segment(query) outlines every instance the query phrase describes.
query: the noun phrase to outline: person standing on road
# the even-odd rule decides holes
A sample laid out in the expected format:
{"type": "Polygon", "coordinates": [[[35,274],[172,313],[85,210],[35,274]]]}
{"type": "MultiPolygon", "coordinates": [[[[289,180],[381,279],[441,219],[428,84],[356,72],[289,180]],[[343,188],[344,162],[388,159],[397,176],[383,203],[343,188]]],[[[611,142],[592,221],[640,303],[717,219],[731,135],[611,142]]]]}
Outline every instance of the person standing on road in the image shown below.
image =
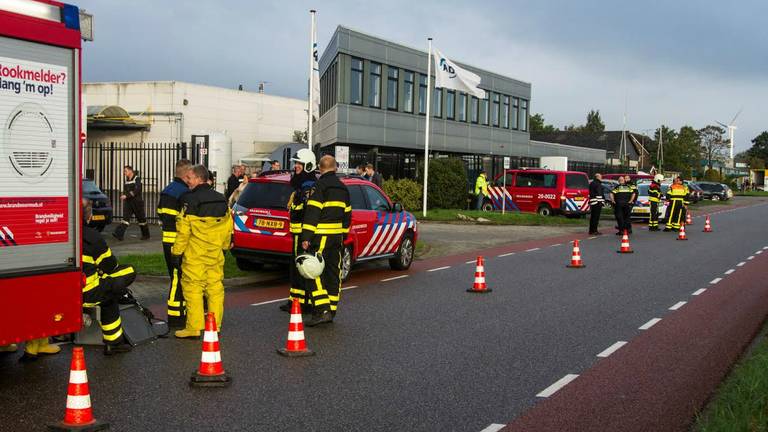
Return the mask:
{"type": "Polygon", "coordinates": [[[182,266],[182,288],[186,306],[186,327],[174,333],[177,338],[198,338],[204,328],[203,295],[207,298],[208,311],[214,313],[217,325],[221,327],[224,308],[224,288],[223,284],[224,252],[232,247],[233,223],[226,199],[222,194],[213,190],[207,182],[209,173],[204,165],[195,165],[187,173],[186,182],[191,191],[181,197],[181,210],[176,220],[177,236],[171,250],[175,266],[182,266]]]}
{"type": "Polygon", "coordinates": [[[233,167],[231,176],[228,178],[226,191],[225,195],[228,199],[232,194],[240,186],[243,181],[247,181],[245,174],[245,167],[242,165],[238,165],[233,167]]]}
{"type": "Polygon", "coordinates": [[[601,235],[602,233],[598,231],[598,227],[604,202],[602,180],[602,176],[600,173],[596,173],[593,180],[589,186],[590,221],[589,228],[589,235],[601,235]]]}
{"type": "Polygon", "coordinates": [[[124,239],[125,232],[129,226],[131,217],[135,215],[142,234],[141,239],[147,241],[150,237],[149,230],[146,219],[142,191],[141,181],[139,177],[135,172],[132,166],[126,165],[123,170],[125,180],[122,194],[120,198],[123,202],[123,218],[120,225],[113,231],[113,236],[121,241],[124,239]]]}
{"type": "Polygon", "coordinates": [[[667,219],[664,231],[679,231],[681,226],[685,219],[684,208],[688,193],[688,188],[682,183],[682,178],[678,176],[675,178],[673,183],[667,191],[667,200],[669,201],[669,205],[667,209],[667,219]]]}
{"type": "Polygon", "coordinates": [[[183,328],[185,324],[185,306],[181,282],[181,266],[177,265],[171,253],[171,249],[177,238],[176,219],[181,209],[181,196],[190,190],[184,181],[192,165],[188,159],[181,159],[175,163],[175,177],[163,190],[160,195],[157,211],[162,227],[162,241],[165,261],[170,279],[170,284],[167,302],[167,320],[170,328],[183,328]]]}
{"type": "Polygon", "coordinates": [[[631,204],[634,200],[635,195],[631,187],[626,184],[625,178],[620,176],[618,179],[619,184],[611,191],[611,198],[614,205],[614,214],[616,219],[618,232],[615,234],[620,235],[625,231],[629,234],[633,233],[630,220],[631,216],[631,204]]]}
{"type": "Polygon", "coordinates": [[[337,164],[334,156],[326,155],[319,160],[320,176],[307,202],[300,239],[302,250],[322,255],[324,263],[322,274],[312,282],[307,283],[312,288],[311,297],[313,308],[313,316],[306,324],[309,327],[332,322],[337,310],[341,293],[341,259],[344,246],[343,241],[349,231],[351,216],[350,194],[348,189],[336,175],[337,164]]]}
{"type": "Polygon", "coordinates": [[[490,197],[488,190],[488,184],[485,170],[481,170],[476,180],[474,192],[476,196],[475,210],[481,210],[485,199],[490,197]]]}
{"type": "Polygon", "coordinates": [[[649,198],[650,208],[649,222],[648,223],[649,231],[659,231],[659,205],[662,193],[661,187],[661,183],[663,180],[663,175],[657,173],[649,186],[648,194],[649,198]]]}
{"type": "Polygon", "coordinates": [[[368,163],[365,170],[366,172],[366,176],[368,180],[379,187],[382,187],[383,180],[381,175],[375,171],[373,164],[368,163]]]}
{"type": "Polygon", "coordinates": [[[292,263],[289,267],[289,301],[279,306],[282,311],[290,312],[293,300],[298,299],[304,313],[311,313],[311,300],[306,293],[310,282],[300,275],[295,265],[296,257],[303,252],[300,240],[305,211],[310,195],[317,179],[314,173],[316,163],[314,153],[308,149],[301,149],[291,160],[295,162],[293,175],[290,182],[293,191],[288,204],[290,219],[290,231],[293,238],[292,263]]]}

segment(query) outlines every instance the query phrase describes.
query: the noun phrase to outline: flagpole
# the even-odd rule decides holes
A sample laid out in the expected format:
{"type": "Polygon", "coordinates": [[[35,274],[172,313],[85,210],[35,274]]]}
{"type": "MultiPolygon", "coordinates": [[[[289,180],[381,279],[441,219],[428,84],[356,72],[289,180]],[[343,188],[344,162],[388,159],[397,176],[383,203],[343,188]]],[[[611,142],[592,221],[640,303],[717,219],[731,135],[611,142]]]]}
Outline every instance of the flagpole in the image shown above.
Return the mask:
{"type": "Polygon", "coordinates": [[[307,140],[308,147],[311,152],[313,149],[313,124],[312,117],[314,97],[313,79],[314,65],[314,56],[316,48],[316,41],[314,40],[315,30],[315,20],[316,10],[310,10],[311,20],[310,42],[308,86],[309,88],[308,107],[307,111],[308,117],[307,140]]]}
{"type": "Polygon", "coordinates": [[[429,153],[430,124],[431,110],[431,77],[432,55],[432,40],[431,36],[428,40],[428,71],[427,75],[428,79],[427,84],[426,107],[425,138],[424,170],[423,197],[423,217],[427,217],[427,195],[428,175],[429,153]]]}

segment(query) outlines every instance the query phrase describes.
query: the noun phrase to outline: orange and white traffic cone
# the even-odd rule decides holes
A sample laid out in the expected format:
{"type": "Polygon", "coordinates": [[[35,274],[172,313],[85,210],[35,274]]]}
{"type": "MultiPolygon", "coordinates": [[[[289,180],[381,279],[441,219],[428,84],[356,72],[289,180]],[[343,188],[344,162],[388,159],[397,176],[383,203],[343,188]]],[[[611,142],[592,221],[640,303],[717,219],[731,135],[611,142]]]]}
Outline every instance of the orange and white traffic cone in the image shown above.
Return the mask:
{"type": "Polygon", "coordinates": [[[94,419],[92,411],[83,347],[73,347],[65,415],[64,420],[56,424],[48,425],[48,430],[59,431],[99,431],[109,429],[109,424],[94,419]]]}
{"type": "Polygon", "coordinates": [[[703,231],[707,233],[712,232],[712,229],[709,215],[707,215],[705,221],[705,223],[703,231]]]}
{"type": "Polygon", "coordinates": [[[301,309],[298,298],[294,298],[292,303],[291,310],[289,328],[287,340],[285,348],[276,349],[278,353],[284,356],[291,357],[302,357],[315,355],[315,352],[307,348],[304,333],[301,309]]]}
{"type": "Polygon", "coordinates": [[[201,361],[198,370],[192,373],[190,380],[190,386],[199,387],[225,387],[230,385],[232,380],[224,370],[221,358],[217,327],[215,316],[212,312],[207,312],[206,317],[203,338],[201,361]]]}
{"type": "Polygon", "coordinates": [[[631,249],[628,234],[626,230],[624,230],[622,237],[620,246],[620,250],[617,251],[617,253],[631,253],[635,252],[631,249]]]}
{"type": "Polygon", "coordinates": [[[486,284],[485,278],[484,265],[484,258],[478,255],[477,260],[473,286],[471,289],[467,289],[467,292],[478,293],[488,293],[492,291],[492,289],[488,288],[486,284]]]}
{"type": "Polygon", "coordinates": [[[573,244],[572,257],[570,264],[565,267],[572,268],[582,268],[586,267],[582,262],[581,258],[579,242],[578,240],[574,240],[573,244]]]}
{"type": "Polygon", "coordinates": [[[690,225],[693,224],[692,215],[690,211],[687,211],[686,214],[686,218],[685,223],[686,225],[690,225]]]}
{"type": "Polygon", "coordinates": [[[685,224],[682,224],[678,233],[677,241],[678,240],[688,240],[685,231],[685,224]]]}

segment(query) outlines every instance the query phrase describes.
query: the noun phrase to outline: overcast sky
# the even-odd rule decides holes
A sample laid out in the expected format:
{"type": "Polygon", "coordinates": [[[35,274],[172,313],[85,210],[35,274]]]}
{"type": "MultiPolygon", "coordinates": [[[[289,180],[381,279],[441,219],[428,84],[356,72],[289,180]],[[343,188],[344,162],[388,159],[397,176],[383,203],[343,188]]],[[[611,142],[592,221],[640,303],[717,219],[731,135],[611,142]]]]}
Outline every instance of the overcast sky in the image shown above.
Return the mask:
{"type": "Polygon", "coordinates": [[[621,0],[505,1],[393,0],[373,2],[355,1],[298,1],[229,0],[223,1],[71,0],[95,15],[95,41],[84,45],[84,80],[89,81],[179,80],[233,88],[240,84],[253,91],[262,80],[268,93],[305,99],[308,62],[309,8],[318,9],[318,35],[321,53],[338,24],[425,50],[428,35],[447,57],[511,77],[532,83],[532,113],[542,113],[548,122],[558,126],[583,123],[589,109],[599,109],[608,129],[621,130],[626,99],[627,128],[639,132],[665,124],[675,128],[688,124],[698,128],[719,121],[728,123],[742,106],[744,110],[736,122],[736,151],[750,148],[750,140],[768,127],[768,24],[768,3],[764,0],[734,1],[625,1],[621,0]]]}

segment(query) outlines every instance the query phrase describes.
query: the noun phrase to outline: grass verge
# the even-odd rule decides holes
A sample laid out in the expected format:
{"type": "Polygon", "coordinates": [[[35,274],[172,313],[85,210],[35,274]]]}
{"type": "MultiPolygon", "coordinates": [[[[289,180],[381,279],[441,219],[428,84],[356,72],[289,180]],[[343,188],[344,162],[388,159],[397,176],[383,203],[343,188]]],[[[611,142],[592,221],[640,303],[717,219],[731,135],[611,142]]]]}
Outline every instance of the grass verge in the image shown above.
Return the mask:
{"type": "Polygon", "coordinates": [[[448,222],[461,222],[457,215],[460,214],[474,218],[482,217],[491,221],[483,224],[502,225],[557,225],[580,226],[586,223],[584,218],[569,218],[560,215],[556,216],[549,216],[545,217],[530,213],[508,212],[504,214],[500,212],[486,212],[475,210],[437,209],[427,211],[427,217],[418,219],[425,221],[448,222]]]}
{"type": "Polygon", "coordinates": [[[768,431],[768,339],[763,337],[745,359],[739,361],[731,373],[720,386],[713,399],[703,412],[698,416],[693,430],[697,432],[726,432],[737,431],[764,432],[768,431]]]}
{"type": "Polygon", "coordinates": [[[768,196],[768,192],[766,191],[746,191],[744,192],[734,192],[735,197],[736,196],[749,196],[766,197],[768,196]]]}
{"type": "MultiPolygon", "coordinates": [[[[134,267],[138,275],[167,276],[167,270],[163,254],[142,254],[138,255],[122,255],[118,257],[120,264],[131,265],[134,267]]],[[[227,278],[246,276],[250,272],[245,272],[238,269],[234,257],[229,253],[225,253],[224,277],[227,278]]]]}
{"type": "Polygon", "coordinates": [[[720,201],[709,200],[705,199],[691,205],[692,208],[712,206],[730,205],[732,204],[732,200],[720,201]]]}

